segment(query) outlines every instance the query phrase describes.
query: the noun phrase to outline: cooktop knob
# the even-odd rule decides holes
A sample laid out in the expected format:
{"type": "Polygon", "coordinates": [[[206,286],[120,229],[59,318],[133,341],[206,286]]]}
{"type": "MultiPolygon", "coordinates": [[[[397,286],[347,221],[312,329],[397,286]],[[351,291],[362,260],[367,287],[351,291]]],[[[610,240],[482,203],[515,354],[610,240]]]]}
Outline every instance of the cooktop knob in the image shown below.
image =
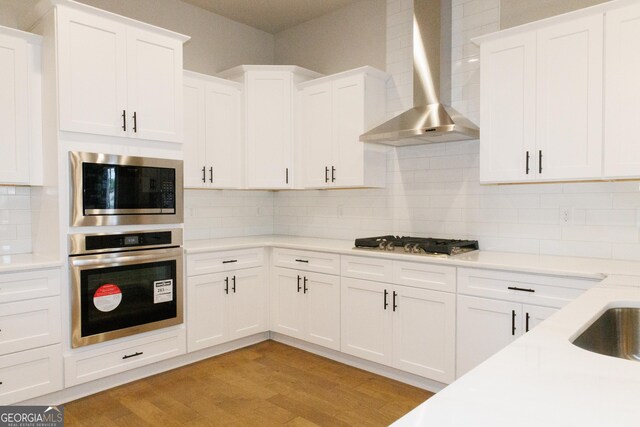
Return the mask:
{"type": "Polygon", "coordinates": [[[412,253],[420,253],[421,251],[420,245],[418,244],[414,244],[411,249],[412,253]]]}
{"type": "Polygon", "coordinates": [[[410,246],[413,246],[409,243],[408,243],[404,245],[404,252],[409,253],[412,251],[412,247],[410,246]]]}
{"type": "Polygon", "coordinates": [[[394,251],[395,247],[394,243],[393,242],[389,242],[386,246],[386,250],[389,251],[394,251]]]}

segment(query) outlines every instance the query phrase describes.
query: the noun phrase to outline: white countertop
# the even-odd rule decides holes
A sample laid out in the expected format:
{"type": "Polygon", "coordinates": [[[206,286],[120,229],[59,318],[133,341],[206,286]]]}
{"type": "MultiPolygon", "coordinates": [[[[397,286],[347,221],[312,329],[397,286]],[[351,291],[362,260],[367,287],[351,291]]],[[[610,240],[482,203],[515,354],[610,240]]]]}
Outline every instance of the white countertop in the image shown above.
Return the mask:
{"type": "Polygon", "coordinates": [[[43,268],[54,268],[62,266],[62,261],[56,259],[33,254],[14,254],[10,255],[0,255],[0,273],[5,272],[40,269],[43,268]]]}
{"type": "Polygon", "coordinates": [[[264,246],[337,253],[342,255],[365,256],[410,261],[414,261],[465,267],[483,268],[531,273],[570,276],[599,279],[604,278],[607,274],[640,275],[640,263],[631,261],[573,257],[496,252],[479,250],[445,258],[399,253],[354,249],[354,241],[275,235],[188,241],[183,245],[187,254],[201,253],[222,250],[230,250],[264,246]]]}
{"type": "Polygon", "coordinates": [[[571,341],[607,309],[613,306],[640,306],[640,277],[611,276],[562,309],[533,330],[499,352],[394,423],[394,427],[421,426],[471,426],[476,427],[519,426],[640,426],[640,362],[596,354],[574,346],[571,341]]]}
{"type": "Polygon", "coordinates": [[[394,423],[395,427],[416,426],[470,426],[474,427],[523,426],[640,426],[640,362],[599,355],[574,346],[571,341],[607,308],[617,305],[640,306],[640,263],[631,261],[476,251],[447,258],[356,250],[351,241],[270,235],[251,237],[186,242],[186,253],[195,253],[262,246],[333,252],[341,254],[438,263],[459,266],[589,278],[607,278],[534,329],[481,364],[394,423]]]}

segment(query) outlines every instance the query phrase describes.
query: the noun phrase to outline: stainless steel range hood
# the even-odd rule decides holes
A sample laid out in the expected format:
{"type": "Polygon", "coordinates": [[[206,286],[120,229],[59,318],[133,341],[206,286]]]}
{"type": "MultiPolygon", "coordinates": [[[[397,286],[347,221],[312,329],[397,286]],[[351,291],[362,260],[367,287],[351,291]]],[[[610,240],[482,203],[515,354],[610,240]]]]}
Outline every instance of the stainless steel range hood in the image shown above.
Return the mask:
{"type": "MultiPolygon", "coordinates": [[[[450,55],[444,55],[441,67],[441,52],[448,53],[451,48],[451,0],[414,0],[413,27],[413,101],[414,107],[404,112],[360,136],[360,141],[399,146],[466,140],[479,138],[479,127],[445,103],[451,100],[440,97],[441,82],[440,75],[450,80],[450,55]]],[[[443,94],[450,94],[450,87],[446,86],[443,94]]]]}

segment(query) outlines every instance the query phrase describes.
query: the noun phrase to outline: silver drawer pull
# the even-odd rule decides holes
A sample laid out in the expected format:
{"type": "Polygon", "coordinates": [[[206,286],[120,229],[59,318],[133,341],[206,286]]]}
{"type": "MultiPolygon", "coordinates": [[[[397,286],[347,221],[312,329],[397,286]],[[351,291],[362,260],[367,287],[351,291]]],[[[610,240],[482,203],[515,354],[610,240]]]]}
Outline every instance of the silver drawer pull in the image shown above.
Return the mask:
{"type": "Polygon", "coordinates": [[[509,287],[506,289],[512,290],[526,292],[534,293],[536,291],[533,289],[522,288],[516,287],[509,287]]]}

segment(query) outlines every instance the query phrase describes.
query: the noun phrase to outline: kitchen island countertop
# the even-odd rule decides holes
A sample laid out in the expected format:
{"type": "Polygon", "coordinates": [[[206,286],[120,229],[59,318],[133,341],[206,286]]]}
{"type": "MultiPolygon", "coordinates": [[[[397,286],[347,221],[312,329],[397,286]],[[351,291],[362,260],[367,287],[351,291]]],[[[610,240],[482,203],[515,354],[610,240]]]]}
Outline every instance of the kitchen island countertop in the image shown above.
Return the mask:
{"type": "Polygon", "coordinates": [[[628,360],[598,354],[576,347],[570,342],[577,336],[608,308],[618,306],[640,307],[640,277],[624,276],[610,276],[535,328],[426,401],[394,423],[394,427],[423,426],[471,426],[475,427],[522,426],[599,426],[638,426],[640,420],[640,361],[628,360]]]}

